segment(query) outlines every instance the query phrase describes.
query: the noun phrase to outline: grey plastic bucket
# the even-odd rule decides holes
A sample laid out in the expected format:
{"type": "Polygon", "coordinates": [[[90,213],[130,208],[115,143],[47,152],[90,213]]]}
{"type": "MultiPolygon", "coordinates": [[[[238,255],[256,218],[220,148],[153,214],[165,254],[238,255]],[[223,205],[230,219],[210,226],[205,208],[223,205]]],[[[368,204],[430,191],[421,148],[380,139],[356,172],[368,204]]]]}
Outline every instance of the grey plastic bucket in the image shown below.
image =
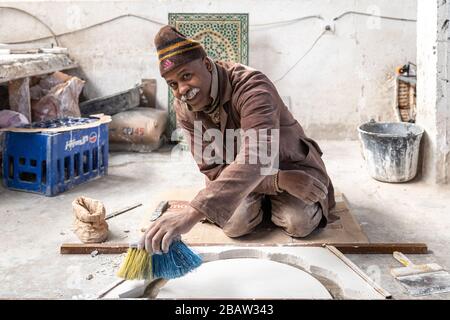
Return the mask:
{"type": "Polygon", "coordinates": [[[358,129],[367,168],[371,177],[377,180],[385,182],[404,182],[412,180],[416,175],[419,155],[420,143],[424,130],[415,124],[399,122],[400,123],[379,123],[373,121],[360,125],[358,129]]]}

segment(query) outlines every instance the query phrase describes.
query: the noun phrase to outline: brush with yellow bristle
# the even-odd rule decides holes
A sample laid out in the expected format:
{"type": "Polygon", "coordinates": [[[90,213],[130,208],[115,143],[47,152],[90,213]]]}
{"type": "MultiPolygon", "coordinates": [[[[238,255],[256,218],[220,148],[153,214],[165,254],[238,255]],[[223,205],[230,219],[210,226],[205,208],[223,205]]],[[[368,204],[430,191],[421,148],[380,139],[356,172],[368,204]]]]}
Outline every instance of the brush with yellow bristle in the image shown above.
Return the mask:
{"type": "MultiPolygon", "coordinates": [[[[141,279],[150,280],[160,278],[169,279],[178,278],[195,269],[201,265],[202,261],[201,257],[195,253],[185,244],[181,241],[181,237],[179,234],[171,244],[167,253],[157,254],[153,254],[148,252],[143,248],[135,244],[130,245],[126,256],[117,274],[118,276],[127,280],[137,280],[141,279]]],[[[154,221],[160,217],[169,207],[169,201],[161,201],[149,220],[154,221]]]]}
{"type": "Polygon", "coordinates": [[[195,269],[201,265],[202,261],[201,257],[195,253],[179,238],[171,244],[167,253],[157,254],[150,254],[144,249],[139,249],[137,245],[131,245],[123,262],[117,274],[118,276],[127,280],[150,280],[158,278],[171,279],[178,278],[195,269]]]}
{"type": "Polygon", "coordinates": [[[126,255],[118,272],[117,271],[117,276],[127,280],[142,280],[140,279],[151,280],[152,278],[152,261],[151,257],[145,249],[139,249],[137,245],[132,244],[128,250],[126,255]]]}

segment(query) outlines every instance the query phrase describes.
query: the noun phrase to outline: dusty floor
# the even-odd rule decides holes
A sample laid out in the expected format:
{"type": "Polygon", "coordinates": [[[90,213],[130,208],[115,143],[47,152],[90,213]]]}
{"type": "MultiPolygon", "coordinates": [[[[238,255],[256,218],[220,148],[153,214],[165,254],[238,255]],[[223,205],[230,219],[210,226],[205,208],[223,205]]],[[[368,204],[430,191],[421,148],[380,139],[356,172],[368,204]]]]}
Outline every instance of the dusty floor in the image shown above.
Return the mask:
{"type": "MultiPolygon", "coordinates": [[[[109,175],[81,186],[55,197],[47,197],[21,192],[9,191],[0,186],[0,240],[2,251],[0,258],[0,298],[46,298],[55,299],[87,298],[91,297],[117,280],[114,274],[122,259],[121,255],[71,255],[60,256],[59,249],[60,243],[78,241],[71,230],[72,216],[71,202],[78,196],[84,195],[103,201],[109,213],[139,202],[144,205],[108,221],[110,228],[110,240],[128,242],[137,239],[145,211],[154,209],[145,204],[159,192],[173,188],[187,188],[198,187],[203,184],[203,178],[186,152],[183,157],[171,155],[170,148],[149,154],[114,153],[110,155],[109,175]]],[[[387,184],[375,181],[368,176],[360,152],[359,141],[320,141],[325,161],[335,185],[347,198],[355,216],[372,242],[426,242],[433,253],[426,255],[409,255],[415,263],[436,262],[450,270],[450,254],[447,247],[450,242],[450,187],[435,188],[420,182],[401,184],[387,184]]],[[[389,273],[389,268],[401,266],[389,255],[348,255],[348,257],[397,299],[411,299],[389,273]]],[[[426,296],[421,299],[450,299],[450,293],[426,296]]]]}

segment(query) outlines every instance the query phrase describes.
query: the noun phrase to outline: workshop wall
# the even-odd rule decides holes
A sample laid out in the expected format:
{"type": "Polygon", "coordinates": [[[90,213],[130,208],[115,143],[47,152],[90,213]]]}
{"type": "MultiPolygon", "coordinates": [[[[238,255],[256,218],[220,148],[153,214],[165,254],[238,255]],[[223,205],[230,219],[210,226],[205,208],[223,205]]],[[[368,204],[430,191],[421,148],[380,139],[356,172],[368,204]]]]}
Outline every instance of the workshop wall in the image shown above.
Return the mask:
{"type": "MultiPolygon", "coordinates": [[[[336,21],[331,21],[345,12],[352,11],[399,18],[416,19],[416,0],[401,1],[381,0],[299,0],[273,1],[266,0],[216,1],[137,0],[133,1],[73,1],[3,2],[1,6],[15,7],[27,11],[46,23],[57,34],[72,32],[58,38],[60,46],[67,47],[71,55],[80,65],[87,81],[85,94],[90,98],[106,95],[130,88],[144,78],[158,78],[158,107],[167,108],[167,86],[158,73],[156,52],[153,43],[153,37],[160,28],[159,24],[139,18],[127,16],[83,30],[77,30],[126,14],[138,15],[158,22],[167,23],[168,12],[235,13],[249,13],[250,33],[250,66],[261,70],[272,79],[295,116],[304,127],[308,135],[316,139],[357,139],[357,125],[372,118],[381,121],[395,120],[394,111],[394,84],[395,68],[410,61],[416,63],[416,22],[385,19],[355,14],[346,14],[336,21]],[[301,62],[297,62],[309,50],[329,21],[334,31],[325,33],[301,62]],[[274,23],[319,14],[324,20],[315,18],[288,23],[274,23]]],[[[49,36],[49,30],[27,14],[17,11],[0,9],[0,43],[5,43],[49,36]]]]}
{"type": "Polygon", "coordinates": [[[450,128],[449,124],[450,114],[450,106],[449,102],[450,92],[449,74],[450,56],[449,34],[450,4],[437,0],[418,0],[418,9],[417,40],[418,45],[417,56],[418,63],[417,124],[425,129],[424,141],[422,151],[423,157],[422,174],[429,182],[441,184],[448,184],[450,180],[450,128]]]}

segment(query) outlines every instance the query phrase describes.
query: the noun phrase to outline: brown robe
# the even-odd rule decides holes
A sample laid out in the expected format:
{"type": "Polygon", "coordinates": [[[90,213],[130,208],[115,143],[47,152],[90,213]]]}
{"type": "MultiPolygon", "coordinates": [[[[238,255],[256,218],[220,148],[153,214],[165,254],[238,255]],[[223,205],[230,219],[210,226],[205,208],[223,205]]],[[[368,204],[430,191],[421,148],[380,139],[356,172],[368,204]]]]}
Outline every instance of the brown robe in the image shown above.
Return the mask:
{"type": "MultiPolygon", "coordinates": [[[[284,104],[272,82],[262,73],[249,67],[236,63],[216,61],[219,87],[220,127],[224,141],[226,138],[225,129],[280,129],[279,154],[279,170],[303,170],[317,178],[327,186],[329,191],[326,199],[320,201],[324,217],[328,217],[329,211],[335,204],[333,185],[326,171],[325,165],[321,158],[322,152],[317,143],[306,136],[303,129],[284,104]]],[[[200,170],[210,181],[189,204],[194,208],[201,212],[210,220],[223,227],[239,205],[260,183],[267,176],[261,175],[261,164],[253,164],[233,162],[229,164],[208,164],[203,161],[197,161],[200,170]]],[[[203,130],[214,128],[219,129],[204,112],[196,112],[190,111],[186,104],[175,98],[174,108],[179,126],[184,129],[191,146],[191,152],[194,153],[194,121],[202,121],[203,130]]],[[[202,145],[197,147],[203,151],[212,142],[202,141],[202,145]]],[[[245,152],[234,149],[233,159],[245,152]]],[[[223,155],[226,160],[226,151],[224,146],[223,155]]],[[[326,225],[326,218],[320,226],[326,225]]]]}

